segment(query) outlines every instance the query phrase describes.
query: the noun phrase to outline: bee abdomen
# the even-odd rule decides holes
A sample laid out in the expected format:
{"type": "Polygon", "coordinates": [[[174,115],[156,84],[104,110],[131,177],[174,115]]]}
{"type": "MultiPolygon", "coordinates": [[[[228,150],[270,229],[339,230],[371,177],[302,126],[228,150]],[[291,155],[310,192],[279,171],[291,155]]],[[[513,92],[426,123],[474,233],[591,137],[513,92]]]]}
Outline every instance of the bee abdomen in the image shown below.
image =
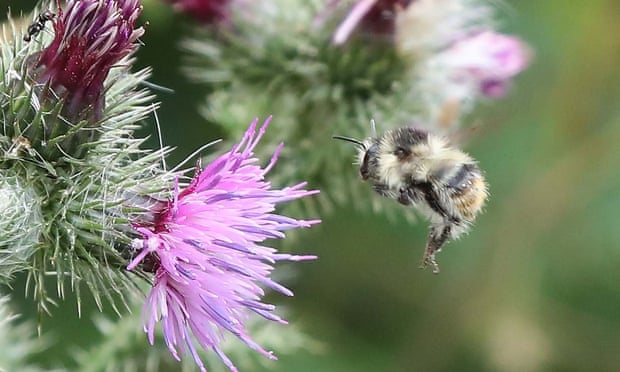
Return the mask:
{"type": "Polygon", "coordinates": [[[472,180],[477,176],[479,176],[480,172],[476,164],[466,163],[461,165],[459,169],[448,179],[445,182],[446,187],[447,187],[453,191],[453,194],[458,194],[464,192],[467,188],[471,186],[472,180]]]}
{"type": "Polygon", "coordinates": [[[485,202],[488,195],[486,182],[480,174],[473,173],[471,178],[467,182],[467,186],[452,194],[451,197],[455,204],[459,212],[465,220],[473,221],[484,205],[485,202]]]}

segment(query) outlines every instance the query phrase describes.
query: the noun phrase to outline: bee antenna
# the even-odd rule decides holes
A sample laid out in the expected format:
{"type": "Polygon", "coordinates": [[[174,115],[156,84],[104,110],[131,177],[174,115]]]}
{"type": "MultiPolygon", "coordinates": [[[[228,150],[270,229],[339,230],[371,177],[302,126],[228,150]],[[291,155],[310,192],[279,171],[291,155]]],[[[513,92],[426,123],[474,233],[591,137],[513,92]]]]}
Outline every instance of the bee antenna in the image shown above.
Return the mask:
{"type": "Polygon", "coordinates": [[[365,147],[364,143],[359,140],[349,137],[339,136],[337,135],[332,137],[333,139],[337,139],[352,143],[356,144],[356,145],[365,150],[366,150],[366,145],[365,147]]]}
{"type": "Polygon", "coordinates": [[[371,119],[371,125],[372,131],[374,136],[376,136],[376,124],[374,119],[371,119]]]}

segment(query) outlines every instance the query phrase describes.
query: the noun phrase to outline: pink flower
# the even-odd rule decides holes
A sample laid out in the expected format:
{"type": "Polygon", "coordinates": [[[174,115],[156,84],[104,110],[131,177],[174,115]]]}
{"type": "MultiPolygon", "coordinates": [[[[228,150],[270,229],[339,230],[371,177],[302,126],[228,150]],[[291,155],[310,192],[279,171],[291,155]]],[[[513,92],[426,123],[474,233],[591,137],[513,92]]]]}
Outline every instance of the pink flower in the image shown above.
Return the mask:
{"type": "Polygon", "coordinates": [[[499,98],[506,94],[512,78],[526,68],[531,58],[531,53],[528,47],[518,38],[489,31],[484,31],[462,39],[456,42],[446,50],[438,55],[440,62],[448,72],[454,84],[464,84],[468,85],[479,94],[493,98],[499,98]]]}
{"type": "Polygon", "coordinates": [[[137,40],[144,32],[143,27],[135,28],[135,23],[142,10],[139,0],[67,0],[64,13],[58,4],[58,15],[52,20],[55,32],[55,37],[51,44],[42,51],[37,64],[37,79],[43,83],[49,83],[56,94],[65,99],[64,112],[70,119],[81,119],[86,118],[98,120],[102,117],[104,102],[103,84],[111,68],[118,63],[135,49],[137,40]]]}
{"type": "Polygon", "coordinates": [[[274,262],[310,260],[317,257],[284,254],[262,244],[267,239],[282,239],[285,230],[310,226],[321,221],[298,220],[274,213],[276,204],[304,197],[319,192],[304,190],[305,182],[282,189],[273,189],[263,176],[274,166],[282,145],[278,147],[269,164],[264,169],[259,166],[253,152],[271,119],[267,120],[256,134],[256,119],[246,132],[240,143],[216,159],[204,169],[197,169],[190,185],[181,191],[176,185],[173,199],[163,211],[156,211],[158,218],[147,226],[135,224],[134,228],[143,236],[132,244],[140,252],[127,268],[131,270],[141,263],[154,266],[155,282],[144,307],[144,328],[152,345],[156,323],[161,321],[164,337],[168,347],[176,359],[180,360],[177,349],[190,352],[201,370],[206,370],[198,355],[193,337],[200,348],[213,350],[233,372],[237,369],[219,347],[225,333],[230,333],[269,358],[276,359],[274,355],[255,343],[247,333],[244,324],[251,311],[269,320],[281,323],[287,323],[272,312],[275,306],[261,302],[265,286],[291,297],[293,292],[269,278],[274,262]]]}

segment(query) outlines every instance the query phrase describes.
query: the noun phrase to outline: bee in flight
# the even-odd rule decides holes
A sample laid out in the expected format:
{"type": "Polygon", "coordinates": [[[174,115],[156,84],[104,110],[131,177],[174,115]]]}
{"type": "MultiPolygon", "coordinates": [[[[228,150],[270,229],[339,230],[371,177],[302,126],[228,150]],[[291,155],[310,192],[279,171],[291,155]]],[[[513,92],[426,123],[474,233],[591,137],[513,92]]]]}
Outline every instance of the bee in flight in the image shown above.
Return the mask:
{"type": "Polygon", "coordinates": [[[482,208],[488,196],[487,184],[475,160],[464,152],[450,145],[446,139],[423,130],[411,127],[403,127],[389,130],[377,137],[370,137],[363,141],[343,136],[334,136],[333,138],[350,142],[358,146],[359,171],[363,180],[371,183],[373,190],[383,196],[395,199],[402,205],[414,207],[430,220],[430,229],[421,267],[431,266],[435,274],[440,271],[435,256],[445,243],[458,237],[469,230],[471,225],[482,208]]]}
{"type": "Polygon", "coordinates": [[[24,42],[29,42],[35,36],[45,28],[46,22],[54,19],[56,15],[48,10],[38,15],[37,20],[32,24],[28,27],[26,36],[25,34],[23,38],[24,42]]]}

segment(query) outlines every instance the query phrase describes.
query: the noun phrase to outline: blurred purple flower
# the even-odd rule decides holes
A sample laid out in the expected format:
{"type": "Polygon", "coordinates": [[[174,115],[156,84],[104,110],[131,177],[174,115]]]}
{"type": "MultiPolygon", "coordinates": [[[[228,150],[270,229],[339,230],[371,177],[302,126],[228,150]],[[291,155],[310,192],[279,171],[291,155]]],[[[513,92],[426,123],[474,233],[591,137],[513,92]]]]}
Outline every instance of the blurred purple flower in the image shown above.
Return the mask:
{"type": "Polygon", "coordinates": [[[276,307],[260,302],[264,292],[262,286],[270,288],[291,297],[293,292],[268,278],[276,261],[298,261],[315,259],[315,256],[300,256],[278,253],[276,249],[258,244],[265,240],[284,238],[284,230],[311,226],[320,220],[298,220],[274,213],[276,204],[319,193],[302,189],[305,183],[282,189],[272,189],[270,183],[264,180],[265,174],[274,166],[282,145],[277,148],[270,162],[265,168],[261,168],[252,153],[265,131],[270,117],[256,134],[257,119],[251,125],[240,142],[203,169],[198,169],[189,186],[180,191],[176,185],[173,198],[159,215],[155,223],[147,226],[133,225],[143,238],[134,241],[133,247],[141,251],[127,268],[132,269],[141,263],[152,265],[155,281],[144,308],[144,329],[153,345],[155,324],[160,321],[168,348],[178,361],[177,347],[184,353],[188,350],[201,370],[206,370],[197,353],[192,335],[202,349],[212,349],[233,372],[236,368],[219,346],[227,330],[252,348],[272,359],[276,359],[274,355],[255,343],[247,333],[244,324],[251,311],[269,320],[287,323],[272,312],[276,307]]]}
{"type": "MultiPolygon", "coordinates": [[[[334,44],[341,45],[345,43],[356,28],[362,24],[365,30],[373,34],[384,35],[390,35],[394,32],[395,16],[395,12],[400,9],[405,8],[414,0],[359,0],[354,3],[345,19],[341,22],[334,34],[332,40],[334,44]]],[[[326,7],[324,13],[328,13],[339,4],[342,0],[331,0],[326,7]]]]}
{"type": "Polygon", "coordinates": [[[484,31],[464,38],[456,42],[446,50],[438,55],[440,62],[448,71],[454,84],[467,84],[477,93],[490,98],[499,98],[506,94],[512,78],[526,68],[531,58],[531,53],[527,45],[518,38],[489,31],[484,31]]]}
{"type": "Polygon", "coordinates": [[[178,11],[183,12],[193,17],[199,21],[205,23],[210,23],[225,22],[229,20],[230,16],[230,2],[233,0],[165,0],[169,3],[173,4],[178,11]]]}
{"type": "Polygon", "coordinates": [[[51,44],[41,52],[37,65],[37,79],[43,83],[49,83],[56,93],[65,100],[64,113],[71,119],[87,119],[97,120],[102,117],[104,102],[103,84],[111,68],[134,50],[136,41],[144,32],[143,27],[135,28],[135,23],[142,10],[139,0],[67,0],[64,13],[58,1],[58,14],[53,21],[55,33],[55,37],[51,44]]]}

